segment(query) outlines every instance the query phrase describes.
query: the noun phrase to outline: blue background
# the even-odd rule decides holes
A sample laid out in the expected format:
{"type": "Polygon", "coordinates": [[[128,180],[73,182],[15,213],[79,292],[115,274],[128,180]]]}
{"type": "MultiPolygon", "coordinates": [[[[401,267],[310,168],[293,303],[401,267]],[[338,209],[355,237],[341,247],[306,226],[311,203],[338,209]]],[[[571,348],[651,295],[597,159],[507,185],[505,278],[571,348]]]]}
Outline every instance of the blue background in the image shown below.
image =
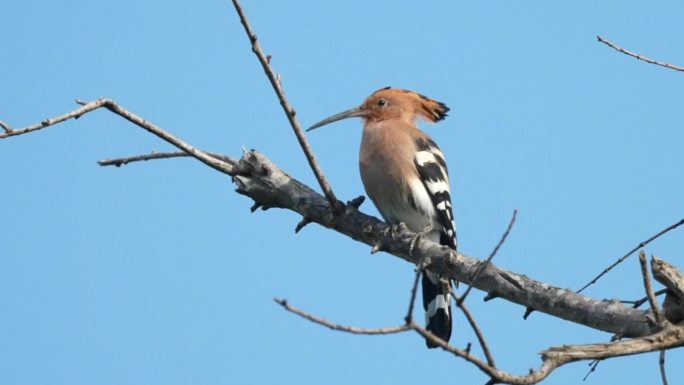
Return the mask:
{"type": "MultiPolygon", "coordinates": [[[[285,210],[250,213],[251,201],[235,193],[230,179],[190,159],[156,161],[119,168],[99,168],[95,160],[171,149],[169,145],[103,109],[38,133],[0,140],[0,384],[216,384],[485,383],[487,378],[471,365],[441,351],[429,351],[416,334],[370,337],[329,331],[284,311],[271,300],[276,296],[339,323],[375,327],[401,324],[414,271],[409,264],[312,224],[295,236],[293,230],[300,218],[285,210]]],[[[424,127],[448,156],[461,249],[472,256],[486,256],[502,233],[514,208],[519,210],[519,220],[495,262],[503,267],[558,286],[577,289],[640,241],[682,217],[683,74],[625,57],[596,41],[596,34],[650,57],[684,65],[682,2],[583,1],[569,2],[380,2],[245,1],[244,7],[304,126],[359,103],[375,89],[389,85],[418,91],[448,104],[452,110],[446,122],[424,127]]],[[[230,2],[111,1],[8,1],[1,3],[0,119],[18,128],[75,109],[74,100],[106,96],[203,149],[239,156],[243,147],[261,150],[291,175],[312,186],[317,186],[270,86],[252,52],[230,2]]],[[[612,336],[536,312],[524,322],[522,307],[499,300],[482,303],[483,293],[475,291],[469,301],[502,369],[521,374],[541,363],[537,352],[554,345],[608,341],[612,336]]],[[[348,200],[364,192],[356,169],[361,122],[349,120],[310,134],[310,140],[339,198],[348,200]]],[[[660,383],[656,353],[603,361],[586,383],[660,383]]],[[[636,299],[644,296],[637,260],[634,256],[585,293],[596,298],[636,299]]],[[[684,268],[682,230],[675,230],[646,249],[684,268]]],[[[589,366],[577,362],[553,372],[546,384],[580,383],[589,366]]],[[[683,351],[667,352],[669,383],[684,383],[683,351]]],[[[460,315],[451,342],[461,347],[476,340],[460,315]]],[[[362,210],[377,216],[377,211],[367,203],[362,210]]]]}

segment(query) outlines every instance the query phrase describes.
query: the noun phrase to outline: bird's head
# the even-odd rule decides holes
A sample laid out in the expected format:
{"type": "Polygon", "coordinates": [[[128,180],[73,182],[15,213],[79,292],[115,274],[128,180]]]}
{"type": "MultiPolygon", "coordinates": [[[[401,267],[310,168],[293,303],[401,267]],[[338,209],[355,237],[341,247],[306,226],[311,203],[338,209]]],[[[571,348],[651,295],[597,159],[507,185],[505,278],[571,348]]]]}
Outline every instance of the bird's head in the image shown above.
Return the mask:
{"type": "Polygon", "coordinates": [[[353,108],[331,116],[311,126],[307,131],[326,125],[333,122],[348,118],[357,117],[361,117],[365,123],[372,122],[378,122],[386,120],[401,120],[410,122],[414,122],[418,117],[422,118],[429,122],[436,122],[445,118],[449,109],[445,104],[429,98],[416,92],[408,90],[387,87],[376,91],[364,100],[360,106],[353,108]]]}

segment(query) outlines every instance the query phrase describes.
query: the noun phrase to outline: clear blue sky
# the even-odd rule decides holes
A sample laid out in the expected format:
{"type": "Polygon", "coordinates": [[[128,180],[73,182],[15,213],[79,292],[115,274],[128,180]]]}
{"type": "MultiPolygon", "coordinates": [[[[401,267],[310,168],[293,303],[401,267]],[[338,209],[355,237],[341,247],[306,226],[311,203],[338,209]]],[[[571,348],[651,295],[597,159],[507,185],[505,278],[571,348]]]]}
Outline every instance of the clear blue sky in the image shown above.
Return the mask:
{"type": "MultiPolygon", "coordinates": [[[[250,213],[251,201],[235,193],[230,179],[191,160],[167,160],[114,168],[99,168],[98,159],[170,149],[168,145],[104,110],[35,134],[0,141],[0,384],[346,384],[485,383],[485,377],[471,365],[439,351],[428,351],[417,334],[367,337],[328,331],[284,311],[271,301],[274,296],[341,323],[373,328],[401,323],[413,274],[411,265],[314,225],[294,236],[298,216],[282,210],[250,213]]],[[[641,240],[684,216],[682,166],[684,74],[631,59],[595,41],[598,34],[645,55],[684,65],[682,2],[581,1],[575,2],[379,2],[245,1],[244,7],[305,126],[361,102],[373,90],[388,85],[416,90],[450,105],[450,118],[437,125],[424,127],[442,147],[452,174],[455,208],[462,251],[482,258],[494,246],[515,208],[520,218],[495,263],[561,287],[577,288],[641,240]]],[[[315,186],[315,181],[229,2],[110,1],[8,1],[1,3],[0,119],[18,127],[76,108],[73,100],[107,96],[199,147],[239,157],[242,146],[261,150],[297,179],[315,186]]],[[[469,300],[502,368],[519,374],[539,365],[538,352],[552,345],[607,341],[612,336],[536,313],[524,322],[522,307],[499,300],[482,303],[483,293],[476,291],[469,300]]],[[[337,194],[345,200],[363,193],[357,168],[360,121],[345,121],[313,133],[310,140],[337,194]]],[[[657,353],[603,362],[586,383],[659,383],[657,353]]],[[[635,299],[643,296],[637,261],[633,257],[586,293],[597,298],[635,299]]],[[[646,249],[684,268],[684,230],[675,231],[646,249]]],[[[589,366],[579,362],[556,371],[546,384],[580,383],[589,366]]],[[[670,384],[684,383],[683,351],[667,353],[670,384]]],[[[462,347],[475,338],[459,317],[452,342],[462,347]]],[[[367,203],[362,209],[377,216],[376,210],[367,203]]]]}

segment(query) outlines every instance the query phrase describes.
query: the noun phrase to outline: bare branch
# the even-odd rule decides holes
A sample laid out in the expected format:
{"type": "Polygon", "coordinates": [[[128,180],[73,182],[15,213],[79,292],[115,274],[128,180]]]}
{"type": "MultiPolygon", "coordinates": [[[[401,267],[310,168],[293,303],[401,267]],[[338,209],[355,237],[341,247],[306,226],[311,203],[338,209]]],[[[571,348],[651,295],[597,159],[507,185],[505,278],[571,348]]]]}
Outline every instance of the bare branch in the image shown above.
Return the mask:
{"type": "Polygon", "coordinates": [[[590,369],[589,370],[583,378],[583,379],[581,380],[586,381],[589,376],[594,372],[596,371],[596,369],[602,360],[603,359],[598,359],[590,362],[589,365],[590,369]]]}
{"type": "Polygon", "coordinates": [[[411,291],[410,296],[409,304],[406,316],[405,317],[405,321],[408,325],[413,319],[413,309],[414,309],[417,290],[419,279],[424,269],[423,262],[424,261],[420,261],[416,266],[416,271],[414,280],[411,291]]]}
{"type": "Polygon", "coordinates": [[[12,136],[20,135],[39,130],[46,127],[71,119],[75,119],[89,112],[102,107],[108,102],[108,99],[101,98],[95,101],[90,102],[83,105],[79,108],[68,113],[51,118],[45,119],[39,123],[22,128],[9,130],[5,130],[5,132],[0,134],[0,139],[3,139],[12,136]]]}
{"type": "Polygon", "coordinates": [[[596,360],[643,353],[684,346],[684,327],[671,325],[655,335],[624,341],[617,341],[606,343],[562,346],[549,348],[541,353],[543,362],[539,369],[524,376],[518,375],[513,375],[497,369],[472,356],[467,352],[454,347],[438,338],[428,331],[413,322],[410,326],[425,338],[429,339],[447,351],[472,363],[492,378],[495,382],[513,384],[534,384],[541,381],[557,368],[568,363],[584,360],[596,360]]]}
{"type": "Polygon", "coordinates": [[[332,215],[327,200],[308,187],[293,179],[260,153],[251,150],[241,159],[240,164],[246,174],[234,177],[238,192],[251,197],[266,207],[290,209],[320,225],[332,229],[370,246],[381,245],[384,250],[415,265],[423,258],[430,264],[430,269],[441,276],[469,284],[481,290],[507,300],[557,317],[611,333],[632,337],[652,334],[661,329],[648,323],[646,317],[650,312],[628,307],[616,301],[594,300],[571,291],[540,282],[523,275],[500,269],[492,262],[474,281],[475,271],[481,266],[482,262],[421,237],[416,241],[416,234],[401,226],[390,232],[390,227],[377,219],[350,207],[345,208],[345,214],[337,217],[332,215]],[[271,171],[266,175],[256,174],[247,175],[249,170],[258,170],[264,167],[271,171]]]}
{"type": "Polygon", "coordinates": [[[668,382],[666,374],[665,365],[665,358],[666,350],[661,350],[659,356],[659,365],[661,377],[663,385],[668,385],[668,382]]]}
{"type": "Polygon", "coordinates": [[[654,278],[669,289],[677,296],[684,299],[684,275],[674,266],[655,256],[652,256],[651,266],[653,271],[654,278]]]}
{"type": "Polygon", "coordinates": [[[638,250],[644,247],[661,236],[683,224],[684,224],[684,218],[669,226],[646,240],[641,242],[611,265],[605,269],[598,275],[592,279],[592,280],[577,291],[578,295],[580,293],[590,286],[594,284],[603,276],[638,250]]]}
{"type": "MultiPolygon", "coordinates": [[[[474,276],[471,280],[476,280],[488,265],[497,253],[499,249],[503,244],[507,238],[515,222],[517,214],[517,209],[513,211],[512,217],[506,229],[501,238],[487,259],[481,265],[476,271],[474,276]]],[[[462,296],[457,301],[457,305],[459,305],[459,302],[464,302],[466,299],[473,286],[469,285],[462,296]]]]}
{"type": "Polygon", "coordinates": [[[642,249],[639,254],[639,260],[641,268],[643,282],[645,290],[652,312],[653,312],[656,323],[660,324],[663,320],[663,317],[657,302],[652,286],[646,257],[645,253],[642,249]]]}
{"type": "Polygon", "coordinates": [[[635,58],[642,61],[678,71],[684,71],[684,67],[682,67],[658,61],[633,52],[629,51],[618,46],[604,38],[600,36],[597,36],[598,41],[622,53],[635,58]]]}
{"type": "Polygon", "coordinates": [[[488,365],[495,368],[496,366],[493,356],[481,330],[474,317],[474,316],[467,307],[464,301],[457,298],[455,302],[458,308],[462,311],[469,323],[474,332],[483,351],[487,360],[488,365]]]}
{"type": "Polygon", "coordinates": [[[192,146],[159,127],[122,107],[110,99],[105,98],[101,98],[84,104],[81,101],[81,107],[62,115],[52,118],[45,119],[40,123],[13,130],[0,134],[0,139],[30,133],[72,119],[76,119],[85,114],[100,108],[105,108],[153,134],[182,150],[203,163],[221,172],[229,175],[233,175],[237,173],[237,165],[220,160],[192,146]]]}
{"type": "MultiPolygon", "coordinates": [[[[637,308],[648,301],[648,296],[647,298],[646,296],[642,298],[637,300],[622,300],[619,302],[626,304],[631,304],[633,308],[637,308]]],[[[661,289],[657,291],[656,290],[654,294],[656,297],[666,293],[668,289],[661,289]]]]}
{"type": "Polygon", "coordinates": [[[253,31],[249,22],[238,0],[233,0],[233,4],[239,16],[246,33],[251,43],[252,50],[259,60],[276,94],[301,147],[312,169],[319,184],[335,213],[340,213],[342,210],[342,204],[337,199],[327,179],[323,173],[296,117],[296,112],[287,99],[280,80],[273,70],[270,65],[270,57],[265,56],[256,35],[253,31]]]}
{"type": "MultiPolygon", "coordinates": [[[[110,159],[106,159],[97,161],[100,166],[114,166],[119,167],[130,163],[144,161],[182,157],[193,157],[189,154],[184,152],[154,152],[149,154],[110,159]]],[[[237,164],[237,160],[233,158],[223,154],[208,152],[206,154],[230,164],[237,164]]]]}
{"type": "Polygon", "coordinates": [[[684,326],[667,324],[660,332],[652,335],[631,339],[594,344],[565,346],[554,347],[544,351],[541,353],[543,359],[557,359],[563,362],[572,362],[582,360],[601,359],[659,351],[684,346],[684,326]]]}
{"type": "Polygon", "coordinates": [[[279,304],[288,311],[298,315],[317,324],[327,327],[333,330],[347,332],[347,333],[367,335],[380,335],[401,333],[412,329],[407,325],[402,325],[391,327],[371,329],[349,326],[340,325],[306,312],[289,304],[285,299],[274,298],[274,301],[279,304]]]}
{"type": "Polygon", "coordinates": [[[652,256],[651,267],[655,279],[664,285],[667,289],[666,295],[662,305],[663,309],[664,317],[670,322],[677,324],[684,320],[684,275],[674,266],[654,256],[652,256]]]}
{"type": "Polygon", "coordinates": [[[0,121],[0,127],[6,132],[4,133],[9,133],[13,130],[12,129],[9,125],[2,121],[0,121]]]}
{"type": "Polygon", "coordinates": [[[446,351],[473,364],[486,374],[491,377],[490,383],[501,383],[527,385],[539,383],[557,368],[566,364],[582,360],[598,360],[615,357],[650,352],[684,346],[684,326],[677,326],[669,325],[662,331],[654,335],[625,341],[617,341],[606,343],[552,347],[542,352],[542,364],[538,370],[532,370],[526,375],[514,375],[498,369],[472,355],[469,350],[460,349],[442,340],[413,321],[405,325],[387,328],[369,329],[340,325],[313,315],[291,306],[284,300],[276,299],[276,301],[288,310],[320,325],[336,330],[357,334],[370,334],[370,335],[399,333],[411,329],[441,348],[446,351]]]}

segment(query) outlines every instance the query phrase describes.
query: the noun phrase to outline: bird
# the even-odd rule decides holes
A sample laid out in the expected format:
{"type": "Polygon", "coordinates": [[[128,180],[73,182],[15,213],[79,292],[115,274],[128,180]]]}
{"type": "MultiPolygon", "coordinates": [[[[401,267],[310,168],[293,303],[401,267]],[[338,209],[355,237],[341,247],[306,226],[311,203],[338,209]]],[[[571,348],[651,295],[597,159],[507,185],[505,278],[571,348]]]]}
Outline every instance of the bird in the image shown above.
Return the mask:
{"type": "MultiPolygon", "coordinates": [[[[359,168],[362,181],[366,192],[386,222],[395,226],[402,222],[412,231],[453,250],[457,249],[456,231],[450,193],[449,175],[444,155],[435,142],[417,126],[418,117],[432,124],[442,120],[447,116],[449,109],[445,104],[413,91],[389,87],[385,87],[374,92],[364,100],[361,105],[330,116],[309,127],[309,131],[343,119],[358,117],[363,120],[363,132],[359,155],[359,168]]],[[[423,303],[426,319],[426,329],[445,342],[450,341],[452,326],[451,295],[451,281],[429,271],[423,271],[421,280],[423,303]]],[[[425,343],[429,349],[439,346],[427,338],[425,343]]]]}

